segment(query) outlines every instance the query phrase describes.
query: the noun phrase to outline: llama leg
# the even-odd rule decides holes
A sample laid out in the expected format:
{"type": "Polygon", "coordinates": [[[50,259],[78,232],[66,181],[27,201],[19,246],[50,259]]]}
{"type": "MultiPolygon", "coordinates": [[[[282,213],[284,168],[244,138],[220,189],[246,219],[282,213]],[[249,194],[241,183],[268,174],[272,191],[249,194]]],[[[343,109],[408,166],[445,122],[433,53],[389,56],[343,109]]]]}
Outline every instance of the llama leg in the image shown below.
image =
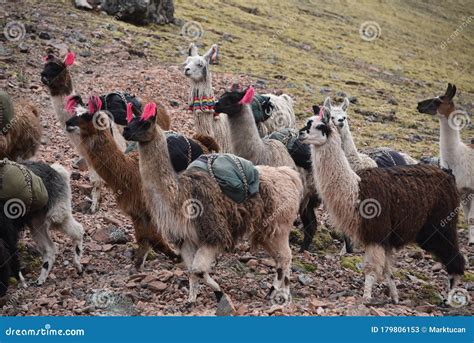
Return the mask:
{"type": "Polygon", "coordinates": [[[71,213],[68,213],[67,217],[62,224],[55,223],[52,227],[57,229],[70,237],[73,243],[74,251],[73,263],[78,273],[81,274],[83,270],[82,269],[81,260],[83,252],[83,239],[84,231],[83,226],[74,219],[71,213]]]}
{"type": "Polygon", "coordinates": [[[199,277],[193,274],[192,270],[194,257],[195,257],[197,249],[192,243],[185,241],[181,248],[181,255],[186,266],[188,270],[189,276],[189,291],[188,302],[192,304],[196,301],[199,285],[199,277]]]}
{"type": "Polygon", "coordinates": [[[291,261],[292,255],[288,240],[288,233],[282,230],[281,229],[282,234],[276,236],[264,245],[264,247],[268,254],[273,257],[276,262],[277,273],[276,273],[273,284],[268,294],[273,303],[283,304],[291,301],[290,286],[291,261]]]}
{"type": "Polygon", "coordinates": [[[313,240],[317,227],[317,218],[315,212],[315,208],[319,207],[319,199],[316,197],[312,197],[308,202],[308,204],[300,211],[300,215],[303,225],[304,239],[302,244],[300,248],[300,252],[308,250],[313,240]]]}
{"type": "Polygon", "coordinates": [[[386,256],[385,260],[384,269],[383,273],[389,288],[390,297],[391,297],[393,302],[398,305],[399,299],[398,291],[397,289],[392,272],[393,266],[394,251],[392,250],[386,250],[385,252],[386,256]]]}
{"type": "Polygon", "coordinates": [[[442,263],[445,267],[449,276],[448,290],[454,287],[459,283],[461,277],[464,273],[465,267],[465,260],[459,249],[457,234],[456,221],[452,220],[443,226],[439,225],[435,226],[431,222],[424,226],[417,236],[416,240],[420,247],[433,254],[440,259],[442,263]]]}
{"type": "Polygon", "coordinates": [[[216,296],[217,303],[218,303],[224,294],[218,284],[209,274],[210,271],[215,262],[219,250],[215,247],[209,246],[202,246],[197,250],[192,263],[191,275],[198,279],[202,279],[208,286],[212,288],[216,296]]]}
{"type": "Polygon", "coordinates": [[[103,182],[99,175],[95,172],[95,170],[90,167],[89,168],[89,177],[91,182],[93,186],[92,193],[91,191],[92,203],[90,209],[90,213],[95,213],[98,209],[100,199],[101,191],[102,186],[103,182]]]}
{"type": "Polygon", "coordinates": [[[474,193],[470,193],[466,198],[466,203],[464,206],[464,215],[468,224],[469,245],[473,245],[474,243],[474,193]]]}
{"type": "Polygon", "coordinates": [[[372,298],[372,289],[374,284],[377,280],[382,274],[385,263],[385,250],[381,246],[375,245],[366,247],[365,258],[365,265],[364,269],[365,277],[364,292],[363,297],[365,301],[370,301],[372,298]]]}
{"type": "Polygon", "coordinates": [[[55,260],[56,250],[54,243],[51,238],[48,229],[49,225],[43,224],[32,229],[32,236],[34,240],[38,245],[38,247],[43,257],[43,262],[41,271],[40,275],[37,280],[37,284],[41,285],[45,282],[55,260]]]}

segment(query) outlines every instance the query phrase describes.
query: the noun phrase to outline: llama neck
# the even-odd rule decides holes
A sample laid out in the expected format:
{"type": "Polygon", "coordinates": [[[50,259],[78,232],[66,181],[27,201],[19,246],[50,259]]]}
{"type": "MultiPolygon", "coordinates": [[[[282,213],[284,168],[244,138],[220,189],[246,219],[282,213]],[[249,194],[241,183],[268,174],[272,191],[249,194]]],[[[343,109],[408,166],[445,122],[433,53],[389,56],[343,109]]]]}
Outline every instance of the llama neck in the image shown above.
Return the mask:
{"type": "Polygon", "coordinates": [[[346,157],[341,147],[341,141],[337,134],[333,132],[327,143],[319,147],[311,146],[315,180],[316,180],[319,193],[332,218],[336,227],[353,236],[349,231],[354,229],[353,221],[359,195],[359,189],[358,184],[360,180],[359,176],[352,170],[346,157]]]}
{"type": "Polygon", "coordinates": [[[213,98],[214,96],[214,92],[212,86],[212,76],[209,72],[205,78],[201,81],[198,82],[194,81],[191,83],[191,87],[188,100],[190,107],[193,103],[195,98],[201,99],[208,98],[213,98]]]}
{"type": "Polygon", "coordinates": [[[87,153],[85,157],[87,161],[115,193],[125,192],[124,185],[128,185],[129,188],[135,188],[137,181],[132,178],[134,174],[132,170],[134,162],[121,151],[117,145],[114,139],[108,130],[104,130],[95,134],[89,135],[81,134],[81,145],[84,151],[87,153]],[[104,163],[104,161],[110,161],[110,163],[104,163]]]}
{"type": "Polygon", "coordinates": [[[174,207],[171,202],[175,201],[178,190],[178,182],[176,174],[172,167],[167,147],[166,137],[161,129],[155,128],[156,131],[155,138],[148,142],[139,142],[140,166],[140,172],[142,179],[144,188],[153,202],[162,202],[167,204],[167,207],[174,207]]]}
{"type": "Polygon", "coordinates": [[[74,90],[73,90],[72,86],[69,88],[65,88],[63,92],[54,93],[54,96],[52,92],[51,95],[51,99],[54,110],[59,121],[64,128],[66,121],[70,118],[70,114],[64,109],[65,103],[65,98],[70,95],[75,94],[74,90]]]}
{"type": "Polygon", "coordinates": [[[250,105],[243,105],[240,113],[228,117],[229,127],[233,153],[249,160],[253,160],[250,155],[259,155],[260,153],[264,153],[265,147],[257,128],[250,105]]]}
{"type": "Polygon", "coordinates": [[[451,127],[446,117],[442,116],[440,118],[440,153],[441,161],[444,167],[448,167],[452,168],[452,158],[456,158],[457,153],[460,143],[460,136],[459,131],[451,127]]]}
{"type": "Polygon", "coordinates": [[[346,123],[344,127],[340,129],[339,133],[340,132],[342,144],[342,148],[346,156],[351,158],[351,160],[356,160],[360,162],[360,157],[355,144],[349,127],[347,123],[346,123]]]}

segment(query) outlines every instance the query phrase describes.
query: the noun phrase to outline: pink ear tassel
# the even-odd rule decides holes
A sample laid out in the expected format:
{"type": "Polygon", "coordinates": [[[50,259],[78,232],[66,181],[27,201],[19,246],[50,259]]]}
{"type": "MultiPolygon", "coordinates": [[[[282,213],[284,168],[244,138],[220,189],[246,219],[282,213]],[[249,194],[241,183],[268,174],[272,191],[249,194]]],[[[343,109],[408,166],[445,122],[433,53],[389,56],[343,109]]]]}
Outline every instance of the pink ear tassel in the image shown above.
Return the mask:
{"type": "Polygon", "coordinates": [[[133,106],[132,103],[127,103],[127,122],[130,123],[133,119],[134,117],[132,107],[133,106]]]}
{"type": "Polygon", "coordinates": [[[77,102],[74,96],[69,96],[65,98],[66,102],[65,109],[69,114],[73,115],[75,113],[75,109],[77,104],[77,102]]]}
{"type": "Polygon", "coordinates": [[[145,105],[141,119],[142,120],[144,121],[149,119],[150,118],[155,116],[156,114],[156,104],[152,102],[145,105]]]}
{"type": "Polygon", "coordinates": [[[321,119],[322,121],[324,114],[324,112],[326,108],[327,107],[321,106],[319,113],[319,119],[321,119]]]}
{"type": "Polygon", "coordinates": [[[88,105],[88,112],[91,114],[93,114],[100,110],[102,106],[102,102],[98,96],[94,95],[89,98],[88,105]]]}
{"type": "Polygon", "coordinates": [[[65,58],[64,63],[66,67],[67,67],[73,64],[75,60],[75,54],[72,52],[68,52],[65,58]]]}
{"type": "Polygon", "coordinates": [[[254,88],[251,86],[250,85],[246,92],[244,96],[239,102],[239,104],[249,104],[252,102],[255,92],[254,88]]]}

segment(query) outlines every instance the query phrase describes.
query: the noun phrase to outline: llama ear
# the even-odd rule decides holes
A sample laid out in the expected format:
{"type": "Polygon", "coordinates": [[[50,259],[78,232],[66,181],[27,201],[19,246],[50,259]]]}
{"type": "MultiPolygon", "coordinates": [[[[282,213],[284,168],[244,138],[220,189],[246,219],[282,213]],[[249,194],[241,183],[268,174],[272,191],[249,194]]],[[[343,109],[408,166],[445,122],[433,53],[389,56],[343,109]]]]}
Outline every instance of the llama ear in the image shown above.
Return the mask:
{"type": "Polygon", "coordinates": [[[348,108],[350,104],[349,99],[346,97],[345,97],[341,107],[343,111],[347,111],[348,108]]]}
{"type": "Polygon", "coordinates": [[[330,110],[332,106],[330,97],[326,97],[325,102],[324,100],[323,106],[330,110]]]}
{"type": "Polygon", "coordinates": [[[452,100],[454,97],[456,93],[457,89],[455,85],[453,83],[452,85],[451,92],[449,98],[452,100]]]}
{"type": "Polygon", "coordinates": [[[91,114],[93,114],[100,110],[102,107],[102,102],[99,96],[93,95],[95,96],[90,96],[88,103],[88,112],[91,114]]]}
{"type": "Polygon", "coordinates": [[[134,116],[133,111],[133,104],[129,102],[128,104],[127,102],[127,122],[129,123],[133,120],[134,116]]]}
{"type": "Polygon", "coordinates": [[[156,104],[152,102],[151,103],[147,103],[144,108],[141,118],[142,121],[147,121],[145,120],[151,119],[154,121],[156,118],[156,104]]]}
{"type": "Polygon", "coordinates": [[[320,117],[323,123],[328,124],[329,124],[331,116],[330,110],[326,107],[324,105],[321,109],[320,113],[320,117]]]}
{"type": "Polygon", "coordinates": [[[76,107],[80,104],[84,105],[83,104],[81,97],[78,95],[72,95],[65,98],[65,109],[69,114],[74,115],[76,111],[76,107]]]}
{"type": "Polygon", "coordinates": [[[319,116],[320,112],[320,107],[317,105],[313,105],[312,107],[314,115],[317,116],[319,116]]]}
{"type": "Polygon", "coordinates": [[[75,54],[72,52],[68,52],[65,57],[64,62],[65,66],[67,67],[73,64],[75,60],[75,54]]]}
{"type": "Polygon", "coordinates": [[[239,104],[244,104],[242,105],[250,104],[252,101],[255,94],[255,91],[253,87],[251,86],[249,86],[245,92],[244,96],[243,97],[239,102],[239,104]]]}
{"type": "Polygon", "coordinates": [[[213,64],[218,64],[216,63],[214,63],[214,58],[217,63],[218,57],[218,45],[216,44],[214,44],[206,53],[203,57],[208,63],[213,64]]]}
{"type": "Polygon", "coordinates": [[[188,55],[191,56],[197,56],[198,54],[198,50],[197,46],[193,43],[191,43],[188,49],[188,55]]]}

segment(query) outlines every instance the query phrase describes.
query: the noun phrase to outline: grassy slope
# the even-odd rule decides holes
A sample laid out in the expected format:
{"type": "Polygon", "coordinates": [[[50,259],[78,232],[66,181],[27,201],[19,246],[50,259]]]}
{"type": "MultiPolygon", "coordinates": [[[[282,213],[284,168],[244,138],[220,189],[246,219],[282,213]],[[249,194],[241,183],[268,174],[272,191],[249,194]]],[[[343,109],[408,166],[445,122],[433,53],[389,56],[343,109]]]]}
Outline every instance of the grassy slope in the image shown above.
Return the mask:
{"type": "MultiPolygon", "coordinates": [[[[252,1],[235,0],[215,1],[184,1],[176,0],[177,17],[200,22],[205,30],[203,40],[205,47],[214,42],[220,43],[224,62],[215,70],[242,73],[274,79],[275,75],[287,76],[283,90],[298,99],[296,106],[299,113],[308,113],[311,104],[322,101],[324,96],[319,93],[320,87],[330,87],[334,92],[340,90],[358,97],[360,108],[386,114],[395,109],[398,120],[389,124],[366,122],[362,116],[351,112],[354,130],[360,132],[355,136],[361,146],[393,145],[417,155],[437,152],[437,145],[433,144],[437,139],[437,121],[416,113],[416,101],[444,91],[447,81],[454,82],[471,102],[474,89],[471,72],[474,68],[472,54],[474,46],[474,19],[444,51],[438,47],[473,11],[466,1],[447,2],[429,1],[420,2],[408,1],[252,1]],[[373,42],[362,41],[359,34],[360,23],[370,20],[376,21],[381,27],[381,36],[373,42]],[[406,139],[411,135],[427,133],[432,137],[414,145],[406,139]],[[392,134],[396,139],[392,142],[385,142],[380,138],[383,132],[392,134]],[[231,43],[222,39],[222,33],[228,33],[235,37],[231,43]],[[245,12],[241,7],[258,8],[257,15],[245,12]],[[399,102],[398,106],[387,104],[386,99],[393,96],[399,102]],[[346,85],[347,80],[359,81],[363,85],[346,85]],[[427,87],[420,88],[413,80],[421,80],[427,87]],[[380,75],[374,68],[394,75],[380,75]],[[384,95],[379,95],[376,90],[384,90],[384,95]],[[307,49],[300,49],[303,43],[307,49]]],[[[462,136],[467,139],[474,135],[465,128],[462,136]]]]}
{"type": "MultiPolygon", "coordinates": [[[[325,96],[319,92],[322,87],[331,88],[333,97],[338,90],[358,97],[358,104],[352,107],[350,114],[357,143],[361,148],[385,145],[402,149],[417,157],[438,154],[438,121],[416,112],[416,101],[442,93],[448,81],[455,83],[460,91],[458,101],[467,111],[472,111],[474,88],[472,80],[474,41],[474,17],[468,24],[467,19],[474,11],[468,0],[441,2],[433,0],[418,1],[346,0],[337,1],[321,0],[264,1],[256,0],[203,0],[197,1],[175,0],[176,17],[188,21],[198,21],[204,29],[204,36],[196,42],[206,48],[213,43],[221,44],[222,64],[213,67],[213,71],[246,74],[267,81],[267,88],[286,92],[295,97],[297,113],[302,118],[310,113],[311,104],[323,102],[325,96]],[[362,41],[358,29],[364,21],[376,21],[381,29],[381,36],[372,42],[362,41]],[[392,111],[396,111],[396,120],[392,122],[369,122],[361,115],[354,112],[356,108],[378,112],[383,118],[392,111]],[[444,50],[440,45],[457,29],[462,27],[462,31],[444,50]],[[422,142],[413,143],[408,138],[416,134],[422,135],[422,142]],[[387,141],[382,138],[383,133],[393,135],[393,140],[387,141]],[[396,98],[398,105],[387,104],[388,98],[396,98]],[[232,41],[223,40],[224,33],[232,35],[232,41]],[[346,81],[355,81],[361,84],[347,85],[346,81]],[[251,8],[258,8],[255,14],[249,13],[251,8]],[[279,80],[274,76],[284,76],[284,81],[279,80]]],[[[96,13],[89,16],[88,25],[93,29],[111,22],[120,29],[111,33],[114,37],[123,37],[123,30],[137,33],[131,43],[139,48],[143,41],[152,41],[150,50],[154,58],[166,63],[182,63],[190,40],[180,35],[181,28],[175,25],[139,28],[96,13]],[[159,37],[148,37],[154,31],[159,37]]],[[[467,141],[474,137],[472,126],[462,130],[462,138],[467,141]]],[[[61,5],[83,17],[85,12],[72,10],[68,0],[61,0],[61,5]]],[[[92,44],[101,45],[107,43],[107,38],[92,40],[92,44]]]]}

